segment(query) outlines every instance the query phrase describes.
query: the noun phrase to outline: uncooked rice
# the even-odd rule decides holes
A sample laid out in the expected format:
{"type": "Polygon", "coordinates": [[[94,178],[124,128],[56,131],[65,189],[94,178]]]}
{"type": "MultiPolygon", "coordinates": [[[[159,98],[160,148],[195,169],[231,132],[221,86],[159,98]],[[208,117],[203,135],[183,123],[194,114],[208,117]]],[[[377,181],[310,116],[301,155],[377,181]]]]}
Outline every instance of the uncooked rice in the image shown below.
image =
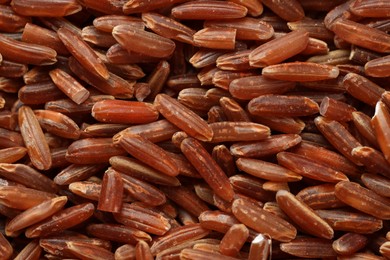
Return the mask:
{"type": "Polygon", "coordinates": [[[381,0],[244,0],[153,0],[0,0],[0,259],[138,259],[243,259],[256,260],[301,258],[324,259],[382,259],[390,257],[390,110],[390,2],[381,0]]]}

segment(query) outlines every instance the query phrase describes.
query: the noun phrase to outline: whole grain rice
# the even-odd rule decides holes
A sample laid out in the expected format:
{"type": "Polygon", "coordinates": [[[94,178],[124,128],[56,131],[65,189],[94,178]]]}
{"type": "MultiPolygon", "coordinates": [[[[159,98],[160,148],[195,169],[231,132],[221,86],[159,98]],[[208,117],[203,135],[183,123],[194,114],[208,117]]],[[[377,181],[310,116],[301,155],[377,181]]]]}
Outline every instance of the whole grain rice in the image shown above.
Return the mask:
{"type": "Polygon", "coordinates": [[[248,259],[252,260],[301,258],[382,259],[390,256],[388,221],[390,217],[390,122],[389,55],[389,2],[381,0],[274,1],[268,0],[191,1],[177,0],[60,0],[0,0],[0,259],[248,259]]]}

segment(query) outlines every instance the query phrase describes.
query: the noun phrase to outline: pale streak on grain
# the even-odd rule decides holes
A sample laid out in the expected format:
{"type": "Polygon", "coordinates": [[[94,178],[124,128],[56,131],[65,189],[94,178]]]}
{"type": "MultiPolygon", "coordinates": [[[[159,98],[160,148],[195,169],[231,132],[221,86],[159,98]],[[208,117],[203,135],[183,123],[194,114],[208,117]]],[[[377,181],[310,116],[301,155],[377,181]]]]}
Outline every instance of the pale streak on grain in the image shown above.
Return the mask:
{"type": "Polygon", "coordinates": [[[26,106],[22,106],[19,110],[19,124],[20,130],[28,152],[30,158],[33,164],[37,169],[44,170],[50,169],[52,163],[51,159],[50,150],[38,121],[33,111],[30,107],[26,106]]]}
{"type": "Polygon", "coordinates": [[[212,129],[210,127],[205,121],[194,112],[183,105],[181,103],[165,94],[158,94],[155,99],[154,103],[158,111],[170,122],[190,135],[202,141],[209,141],[212,139],[213,135],[212,129]]]}

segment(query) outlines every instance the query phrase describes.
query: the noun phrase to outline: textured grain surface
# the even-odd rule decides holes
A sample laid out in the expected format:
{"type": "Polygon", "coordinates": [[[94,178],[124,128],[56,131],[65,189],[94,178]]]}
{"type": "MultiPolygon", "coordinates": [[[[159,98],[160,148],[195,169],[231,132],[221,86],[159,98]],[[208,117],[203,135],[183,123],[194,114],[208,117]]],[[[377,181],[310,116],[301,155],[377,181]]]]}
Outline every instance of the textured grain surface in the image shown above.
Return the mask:
{"type": "Polygon", "coordinates": [[[234,192],[230,184],[226,175],[218,165],[212,158],[210,154],[204,149],[198,141],[192,138],[187,138],[183,140],[180,146],[181,150],[187,158],[195,168],[201,175],[210,186],[219,196],[227,201],[231,201],[233,198],[234,192]]]}
{"type": "Polygon", "coordinates": [[[244,224],[260,233],[264,233],[270,235],[274,239],[280,241],[290,241],[296,237],[297,230],[291,224],[279,217],[275,215],[264,210],[260,207],[242,199],[236,199],[233,203],[232,210],[235,217],[244,224]]]}
{"type": "Polygon", "coordinates": [[[302,82],[323,80],[335,78],[339,75],[339,70],[337,67],[329,65],[325,65],[309,62],[292,62],[290,63],[285,63],[267,66],[262,71],[262,75],[268,78],[280,80],[285,80],[302,82]]]}
{"type": "Polygon", "coordinates": [[[25,16],[31,16],[60,17],[70,15],[79,12],[82,8],[80,4],[74,0],[58,1],[36,0],[32,1],[18,0],[14,0],[11,5],[14,11],[19,14],[25,16]]]}
{"type": "Polygon", "coordinates": [[[206,122],[192,111],[177,101],[164,94],[159,94],[155,100],[156,107],[159,112],[170,122],[190,135],[201,140],[209,141],[213,135],[212,129],[208,126],[206,122]]]}
{"type": "Polygon", "coordinates": [[[317,180],[320,180],[324,182],[337,182],[345,180],[348,180],[347,176],[340,172],[324,166],[308,159],[303,156],[288,152],[281,152],[277,154],[277,159],[279,164],[294,172],[295,172],[305,177],[317,180]]]}
{"type": "Polygon", "coordinates": [[[97,56],[89,45],[78,35],[67,29],[63,27],[57,31],[58,36],[68,50],[77,60],[81,64],[88,70],[104,79],[108,79],[109,77],[108,71],[103,63],[97,56]]]}
{"type": "Polygon", "coordinates": [[[390,126],[389,55],[389,3],[382,0],[333,0],[323,1],[301,0],[152,0],[0,0],[0,259],[158,259],[162,260],[191,259],[380,259],[389,258],[390,126]]]}
{"type": "Polygon", "coordinates": [[[306,97],[296,96],[270,95],[263,95],[253,99],[248,103],[248,109],[250,113],[254,115],[274,117],[291,117],[306,116],[318,113],[319,109],[318,104],[312,100],[306,97]]]}
{"type": "MultiPolygon", "coordinates": [[[[243,100],[249,100],[265,94],[282,94],[287,91],[294,88],[296,84],[294,82],[282,81],[268,79],[262,76],[252,76],[248,77],[240,77],[232,81],[229,85],[229,91],[232,96],[238,99],[243,100]]],[[[218,77],[218,71],[213,77],[218,77]]]]}
{"type": "Polygon", "coordinates": [[[46,236],[51,234],[55,234],[57,232],[77,225],[83,222],[92,216],[94,209],[93,203],[85,203],[76,206],[70,207],[61,211],[60,211],[53,215],[49,218],[37,224],[30,227],[26,230],[26,236],[31,238],[36,237],[46,236]]]}
{"type": "Polygon", "coordinates": [[[132,134],[126,134],[119,139],[119,145],[124,149],[130,154],[142,162],[159,171],[169,176],[175,176],[179,174],[178,168],[171,156],[166,151],[155,144],[149,141],[141,136],[132,134]]]}
{"type": "Polygon", "coordinates": [[[328,240],[323,239],[306,237],[298,238],[290,242],[281,244],[280,247],[282,251],[287,253],[298,257],[309,258],[320,258],[333,257],[337,254],[333,250],[331,242],[328,240]]]}
{"type": "Polygon", "coordinates": [[[336,253],[337,253],[341,255],[350,255],[357,252],[358,251],[362,248],[368,243],[368,239],[366,236],[358,234],[352,233],[347,233],[342,236],[333,242],[332,246],[336,253]]]}
{"type": "Polygon", "coordinates": [[[42,129],[32,109],[28,106],[24,106],[19,109],[18,117],[20,129],[21,133],[29,155],[31,161],[36,168],[42,170],[51,168],[51,159],[49,147],[44,136],[42,129]]]}
{"type": "Polygon", "coordinates": [[[305,49],[307,45],[309,40],[308,33],[303,30],[292,32],[281,37],[277,38],[259,46],[250,53],[249,58],[250,65],[254,67],[264,67],[275,64],[279,63],[301,52],[305,49]]]}
{"type": "Polygon", "coordinates": [[[337,36],[350,43],[369,49],[374,51],[387,53],[390,52],[389,35],[377,29],[361,24],[348,20],[343,19],[339,19],[334,22],[331,26],[331,30],[333,30],[337,36]],[[359,34],[359,36],[355,33],[359,31],[363,32],[363,34],[359,34]]]}
{"type": "Polygon", "coordinates": [[[48,65],[56,63],[57,59],[56,58],[57,52],[51,48],[41,45],[21,42],[8,37],[2,34],[0,37],[1,41],[0,48],[1,53],[3,58],[15,62],[24,63],[38,65],[48,65]]]}
{"type": "MultiPolygon", "coordinates": [[[[206,21],[204,24],[205,27],[215,27],[232,28],[237,29],[236,35],[236,39],[243,40],[267,40],[272,37],[274,32],[273,28],[270,24],[251,18],[243,18],[239,19],[226,20],[214,21],[206,21]]],[[[243,2],[239,4],[244,4],[243,2]]]]}
{"type": "Polygon", "coordinates": [[[301,228],[306,232],[312,235],[322,238],[329,239],[333,238],[334,232],[332,228],[306,204],[298,199],[294,195],[289,192],[284,190],[279,190],[276,195],[276,199],[278,204],[285,213],[301,228]]]}
{"type": "Polygon", "coordinates": [[[193,35],[194,43],[196,46],[205,48],[216,49],[220,49],[233,50],[235,47],[235,42],[237,30],[233,28],[228,28],[211,27],[200,30],[193,35]]]}
{"type": "Polygon", "coordinates": [[[49,73],[51,78],[58,88],[60,88],[71,100],[78,104],[79,104],[83,103],[89,96],[89,91],[83,87],[80,83],[71,76],[64,71],[57,69],[55,69],[49,73]]]}
{"type": "Polygon", "coordinates": [[[6,233],[11,233],[22,229],[35,224],[39,222],[52,215],[63,208],[67,201],[67,196],[62,196],[60,197],[51,199],[43,202],[35,206],[30,208],[22,213],[13,218],[10,222],[7,223],[6,228],[6,233]]]}
{"type": "Polygon", "coordinates": [[[363,213],[357,213],[353,211],[340,209],[336,209],[334,210],[318,210],[316,211],[324,220],[328,222],[331,227],[335,230],[340,230],[352,232],[365,234],[369,234],[373,233],[382,228],[383,224],[381,220],[363,213]]]}
{"type": "Polygon", "coordinates": [[[240,18],[244,17],[247,13],[247,8],[241,5],[236,4],[233,2],[207,1],[209,2],[195,2],[185,3],[178,6],[172,9],[172,14],[175,18],[180,19],[194,19],[198,20],[205,19],[209,20],[222,19],[240,18]]]}
{"type": "Polygon", "coordinates": [[[124,224],[125,226],[129,226],[143,231],[151,234],[160,235],[160,236],[166,233],[171,227],[171,226],[167,218],[163,216],[157,212],[152,210],[148,208],[141,207],[140,205],[124,203],[121,208],[120,212],[114,214],[115,219],[120,223],[124,224]]]}
{"type": "Polygon", "coordinates": [[[119,25],[113,28],[112,33],[114,37],[121,45],[129,51],[133,51],[150,56],[160,58],[165,58],[171,55],[175,48],[175,43],[171,40],[156,34],[133,28],[132,26],[124,25],[119,25]],[[132,39],[131,41],[128,39],[132,39]]]}
{"type": "Polygon", "coordinates": [[[245,225],[241,224],[238,224],[234,225],[230,228],[222,239],[220,244],[219,247],[220,252],[224,255],[231,256],[236,256],[247,239],[249,235],[249,233],[248,229],[245,225]]]}
{"type": "Polygon", "coordinates": [[[335,192],[336,196],[345,203],[349,205],[354,208],[358,209],[361,211],[374,216],[381,219],[386,219],[390,218],[389,214],[390,212],[390,208],[389,199],[381,196],[372,191],[361,186],[358,183],[343,181],[336,185],[335,192]]]}
{"type": "Polygon", "coordinates": [[[69,55],[69,52],[59,38],[57,34],[53,31],[37,25],[31,23],[27,23],[24,28],[22,35],[22,41],[28,43],[43,45],[51,48],[57,52],[57,54],[64,55],[69,55]]]}
{"type": "Polygon", "coordinates": [[[109,212],[119,212],[122,206],[123,189],[123,185],[124,186],[121,174],[114,170],[110,169],[105,172],[103,177],[101,190],[98,204],[97,208],[102,211],[109,212]]]}
{"type": "Polygon", "coordinates": [[[300,20],[305,16],[304,11],[299,1],[294,0],[290,1],[282,0],[284,1],[277,2],[270,0],[266,0],[261,2],[269,8],[276,14],[283,19],[289,21],[295,21],[300,20]]]}
{"type": "Polygon", "coordinates": [[[158,120],[158,113],[154,106],[148,103],[140,102],[136,102],[117,100],[104,100],[94,104],[92,108],[92,116],[96,119],[101,122],[115,123],[122,124],[138,124],[149,123],[158,120]]]}

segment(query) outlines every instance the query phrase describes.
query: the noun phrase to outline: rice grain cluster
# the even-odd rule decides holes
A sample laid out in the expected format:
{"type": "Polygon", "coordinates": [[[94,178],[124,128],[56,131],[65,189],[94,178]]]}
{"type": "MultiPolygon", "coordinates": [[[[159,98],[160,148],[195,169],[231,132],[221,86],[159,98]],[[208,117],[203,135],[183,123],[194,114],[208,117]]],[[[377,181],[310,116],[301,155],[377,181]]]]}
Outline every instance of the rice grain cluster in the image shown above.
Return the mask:
{"type": "Polygon", "coordinates": [[[0,0],[0,259],[164,260],[233,259],[265,260],[270,259],[358,259],[377,260],[390,258],[390,2],[381,0],[152,0],[0,0]]]}

